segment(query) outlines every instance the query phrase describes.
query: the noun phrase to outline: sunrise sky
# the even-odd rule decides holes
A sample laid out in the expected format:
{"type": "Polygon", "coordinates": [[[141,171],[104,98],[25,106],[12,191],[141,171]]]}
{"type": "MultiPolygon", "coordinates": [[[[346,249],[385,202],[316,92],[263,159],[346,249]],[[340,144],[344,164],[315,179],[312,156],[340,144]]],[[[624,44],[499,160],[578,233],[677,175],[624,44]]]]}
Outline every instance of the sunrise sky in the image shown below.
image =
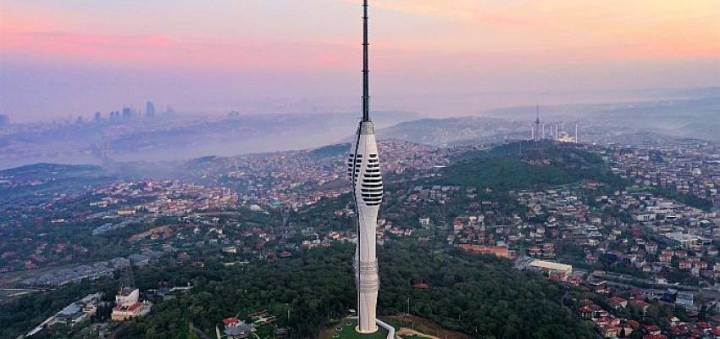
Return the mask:
{"type": "MultiPolygon", "coordinates": [[[[112,110],[125,104],[139,107],[148,98],[184,111],[219,112],[251,106],[260,112],[267,102],[346,110],[359,104],[361,1],[353,0],[61,0],[0,0],[0,112],[19,122],[112,110]]],[[[541,94],[568,102],[606,100],[625,91],[641,89],[720,86],[720,0],[593,1],[447,0],[371,0],[372,77],[375,109],[402,109],[430,115],[472,114],[488,108],[543,100],[541,94]]]]}

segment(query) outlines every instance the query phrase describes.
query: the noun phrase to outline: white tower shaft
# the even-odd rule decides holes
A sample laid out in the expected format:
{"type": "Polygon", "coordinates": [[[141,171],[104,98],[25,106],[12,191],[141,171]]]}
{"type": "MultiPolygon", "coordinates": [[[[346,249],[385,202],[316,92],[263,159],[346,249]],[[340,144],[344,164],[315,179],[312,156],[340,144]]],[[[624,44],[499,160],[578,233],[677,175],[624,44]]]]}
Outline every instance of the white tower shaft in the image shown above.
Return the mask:
{"type": "Polygon", "coordinates": [[[358,294],[358,311],[359,321],[358,332],[363,333],[373,333],[377,331],[376,318],[376,311],[379,286],[378,266],[376,252],[376,233],[378,213],[383,196],[383,184],[373,123],[368,121],[360,123],[359,133],[356,143],[348,160],[348,173],[352,180],[354,197],[357,208],[358,226],[358,234],[354,265],[356,273],[356,283],[358,294]]]}

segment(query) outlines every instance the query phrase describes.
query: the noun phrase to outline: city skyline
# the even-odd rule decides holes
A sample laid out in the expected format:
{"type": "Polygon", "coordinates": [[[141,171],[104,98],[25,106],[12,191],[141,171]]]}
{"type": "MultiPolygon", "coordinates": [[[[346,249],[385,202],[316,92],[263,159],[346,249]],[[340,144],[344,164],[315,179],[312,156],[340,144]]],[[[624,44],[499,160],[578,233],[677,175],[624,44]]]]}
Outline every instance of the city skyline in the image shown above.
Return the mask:
{"type": "MultiPolygon", "coordinates": [[[[350,19],[360,5],[351,1],[321,0],[304,2],[220,1],[211,6],[182,2],[123,3],[115,1],[96,3],[78,0],[59,3],[44,1],[18,3],[4,0],[0,2],[0,40],[3,46],[0,56],[0,89],[0,111],[16,121],[33,121],[105,111],[124,104],[142,103],[149,99],[185,108],[190,111],[219,112],[276,101],[298,105],[309,111],[320,103],[324,110],[351,110],[361,83],[344,69],[358,64],[357,35],[350,19]]],[[[720,67],[720,27],[716,5],[711,1],[676,2],[668,1],[605,2],[598,4],[578,4],[567,1],[536,2],[516,1],[500,3],[490,2],[458,1],[449,6],[440,1],[381,1],[373,11],[379,38],[375,45],[378,95],[376,108],[410,110],[429,115],[471,114],[487,108],[520,104],[609,100],[630,89],[716,86],[720,67]]]]}

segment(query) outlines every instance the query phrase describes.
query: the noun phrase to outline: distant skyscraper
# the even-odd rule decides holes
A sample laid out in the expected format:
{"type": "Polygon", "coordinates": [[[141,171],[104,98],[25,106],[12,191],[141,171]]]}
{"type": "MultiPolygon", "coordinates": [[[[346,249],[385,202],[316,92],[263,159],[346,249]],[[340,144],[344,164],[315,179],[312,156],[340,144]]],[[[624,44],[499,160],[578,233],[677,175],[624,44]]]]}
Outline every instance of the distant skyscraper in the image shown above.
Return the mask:
{"type": "Polygon", "coordinates": [[[151,118],[155,116],[156,110],[154,105],[152,101],[147,101],[146,106],[145,112],[145,116],[151,118]]]}
{"type": "Polygon", "coordinates": [[[357,134],[348,161],[348,174],[351,178],[357,217],[357,243],[354,262],[356,277],[358,308],[358,324],[357,331],[361,333],[373,333],[377,331],[376,311],[379,286],[378,266],[376,252],[376,231],[379,208],[383,198],[383,185],[374,125],[370,118],[369,73],[368,28],[368,3],[364,0],[363,31],[363,76],[362,119],[358,127],[357,134]]]}
{"type": "Polygon", "coordinates": [[[3,126],[9,125],[9,117],[6,115],[1,115],[0,113],[0,127],[5,127],[3,126]]]}
{"type": "Polygon", "coordinates": [[[537,105],[536,108],[536,114],[535,127],[533,131],[533,140],[537,141],[539,139],[540,127],[540,122],[541,124],[540,117],[540,112],[539,105],[537,105]]]}
{"type": "Polygon", "coordinates": [[[124,107],[122,110],[122,118],[125,120],[130,120],[132,116],[132,109],[128,107],[124,107]]]}

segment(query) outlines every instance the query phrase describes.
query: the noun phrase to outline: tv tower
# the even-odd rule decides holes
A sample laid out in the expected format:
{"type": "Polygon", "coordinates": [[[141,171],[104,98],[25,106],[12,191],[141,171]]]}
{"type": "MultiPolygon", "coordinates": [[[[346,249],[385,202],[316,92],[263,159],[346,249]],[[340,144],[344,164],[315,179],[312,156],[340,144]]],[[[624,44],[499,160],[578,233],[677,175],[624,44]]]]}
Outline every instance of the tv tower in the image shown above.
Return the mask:
{"type": "Polygon", "coordinates": [[[357,331],[364,334],[375,333],[378,329],[376,317],[377,300],[379,288],[378,263],[376,253],[376,231],[379,208],[383,198],[383,185],[374,125],[370,118],[369,71],[368,15],[368,1],[364,0],[363,33],[363,71],[362,119],[359,124],[355,141],[348,159],[348,174],[352,182],[353,194],[357,218],[357,243],[354,261],[356,277],[358,312],[358,324],[357,331]]]}

